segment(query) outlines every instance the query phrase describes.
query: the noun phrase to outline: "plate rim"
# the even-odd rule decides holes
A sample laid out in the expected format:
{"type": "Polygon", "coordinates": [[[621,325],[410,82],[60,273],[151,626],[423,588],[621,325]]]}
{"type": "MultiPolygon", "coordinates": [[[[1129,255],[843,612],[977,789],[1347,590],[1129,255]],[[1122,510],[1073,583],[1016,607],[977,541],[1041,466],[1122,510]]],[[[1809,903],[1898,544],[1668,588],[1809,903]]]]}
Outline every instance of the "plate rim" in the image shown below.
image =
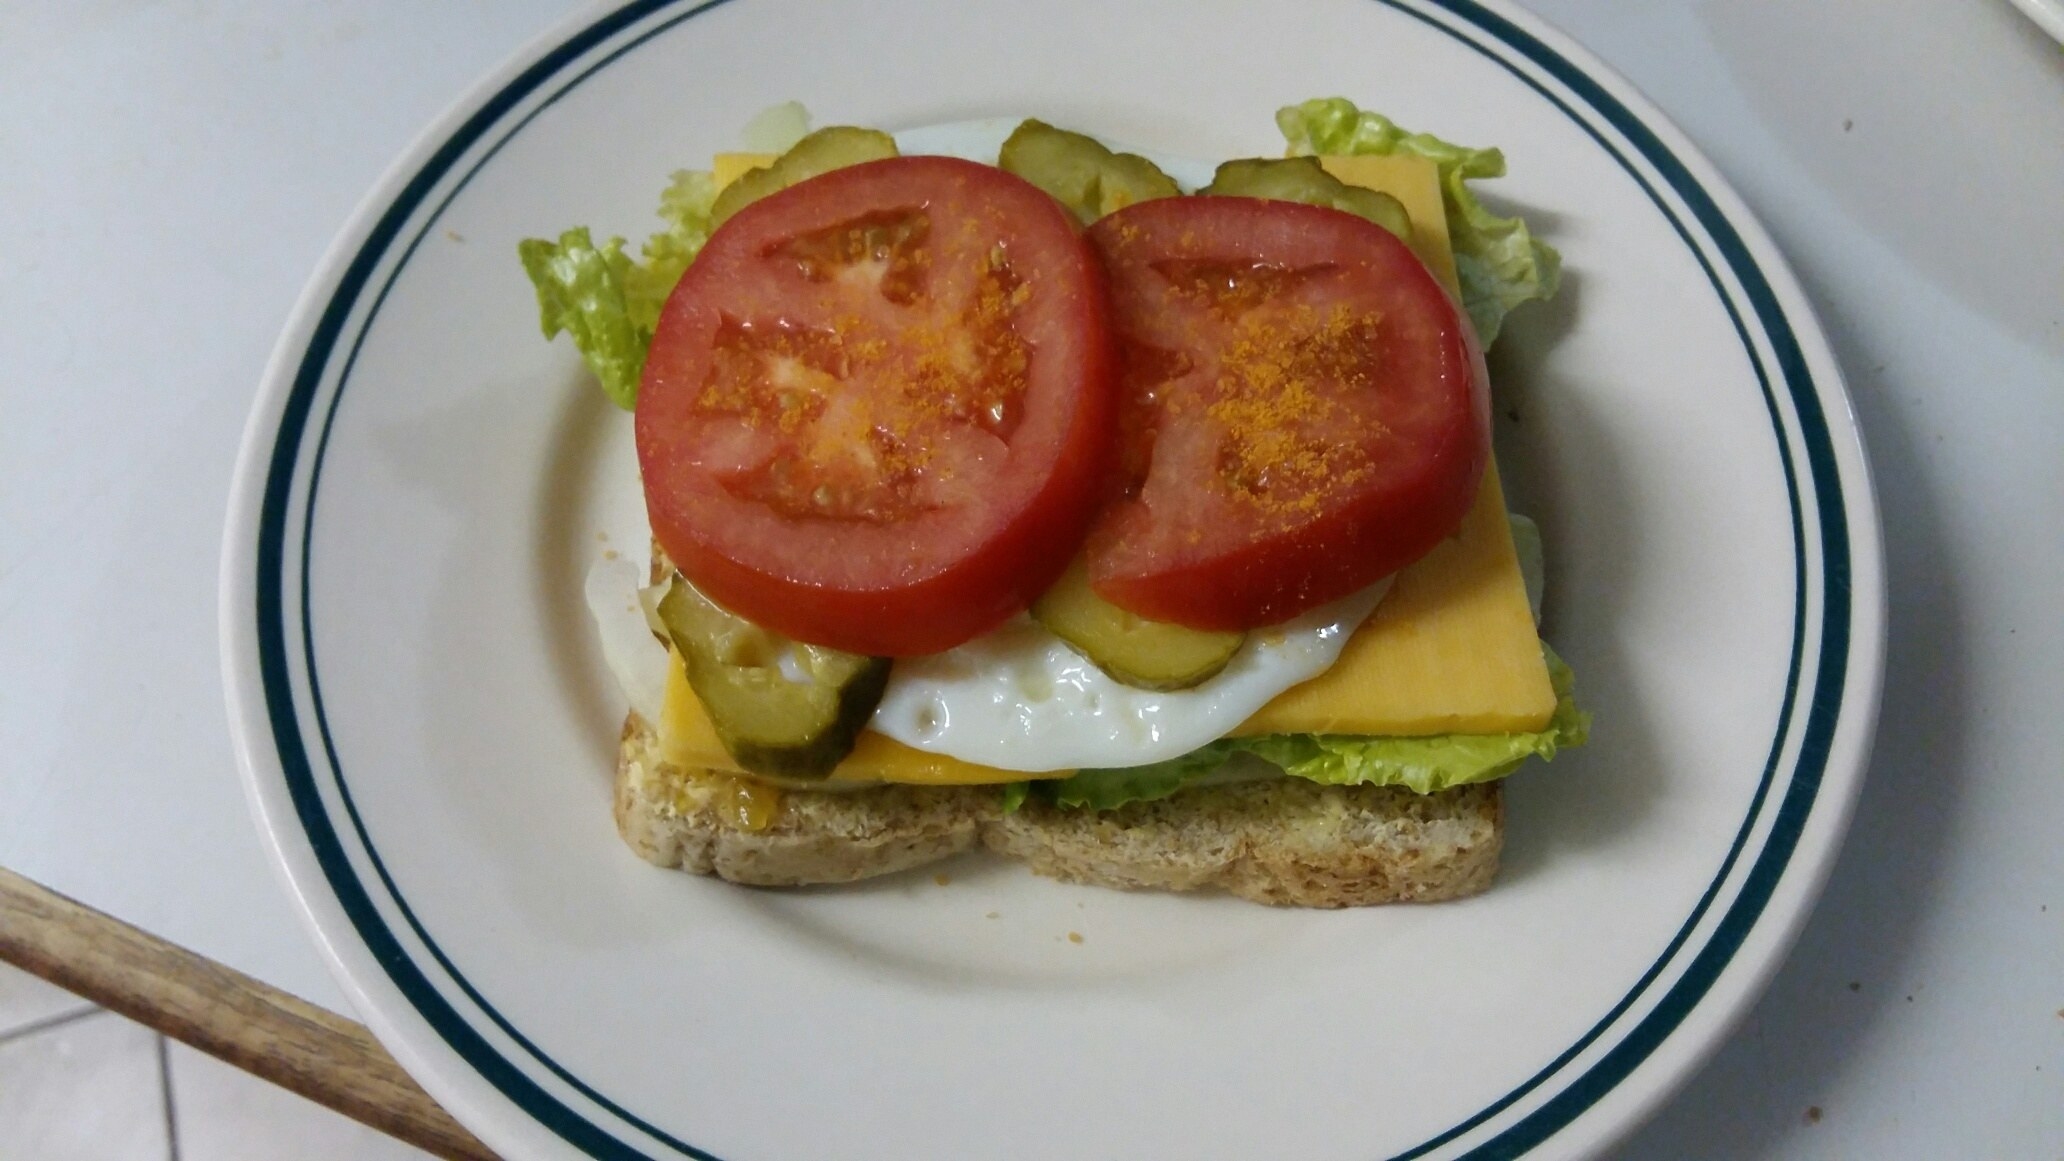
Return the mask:
{"type": "MultiPolygon", "coordinates": [[[[1803,729],[1778,824],[1756,852],[1751,878],[1728,904],[1731,921],[1753,887],[1762,893],[1717,962],[1706,959],[1720,939],[1710,934],[1662,1000],[1677,996],[1696,967],[1705,980],[1629,1060],[1620,1054],[1661,1015],[1661,1003],[1607,1051],[1619,1071],[1601,1087],[1589,1083],[1604,1059],[1467,1156],[1510,1156],[1546,1143],[1585,1119],[1644,1065],[1657,1080],[1577,1148],[1605,1149],[1657,1109],[1725,1039],[1782,963],[1826,881],[1861,787],[1882,688],[1885,632],[1881,527],[1861,435],[1826,338],[1782,256],[1740,199],[1675,126],[1611,69],[1541,20],[1500,0],[1370,0],[1458,37],[1556,104],[1645,186],[1647,180],[1559,96],[1429,13],[1437,9],[1515,48],[1587,100],[1669,178],[1743,283],[1782,370],[1804,432],[1822,538],[1838,535],[1833,572],[1823,577],[1821,660],[1803,727],[1789,722],[1807,652],[1808,552],[1788,432],[1753,337],[1735,320],[1765,393],[1793,507],[1796,614],[1786,703],[1756,797],[1707,893],[1641,981],[1575,1045],[1526,1083],[1461,1124],[1394,1158],[1403,1161],[1437,1151],[1529,1093],[1604,1033],[1675,959],[1745,849],[1792,733],[1803,729]],[[1714,988],[1729,969],[1747,969],[1747,978],[1716,999],[1714,988]],[[1676,1030],[1695,1013],[1709,1024],[1690,1040],[1676,1030]],[[1783,843],[1783,857],[1762,873],[1773,843],[1783,843]],[[1801,850],[1809,822],[1819,838],[1801,850]],[[1647,1064],[1667,1047],[1676,1057],[1647,1064]],[[1786,906],[1768,911],[1782,888],[1786,906]],[[1832,697],[1818,677],[1833,676],[1832,697]]],[[[571,63],[586,63],[560,93],[660,32],[731,0],[635,0],[618,8],[581,11],[542,34],[468,89],[405,150],[368,194],[311,277],[265,372],[236,466],[222,559],[221,646],[231,725],[246,794],[274,868],[347,995],[403,1064],[489,1143],[511,1152],[540,1145],[539,1129],[593,1156],[643,1156],[513,1070],[496,1077],[409,993],[417,989],[444,1003],[407,954],[380,955],[363,925],[367,918],[391,940],[375,904],[343,898],[358,889],[347,853],[321,854],[311,818],[334,825],[314,786],[302,736],[285,658],[267,642],[268,626],[284,626],[284,586],[261,580],[280,573],[287,538],[272,533],[294,487],[311,405],[366,282],[439,179],[531,92],[571,63]],[[550,1125],[508,1088],[514,1084],[587,1126],[550,1125]],[[589,63],[588,54],[648,20],[640,36],[589,63]]],[[[715,1161],[711,1155],[614,1110],[677,1154],[715,1161]]],[[[1693,238],[1684,236],[1731,315],[1737,307],[1693,238]]],[[[506,141],[550,101],[506,127],[506,141]]],[[[325,418],[314,454],[316,474],[329,429],[325,418]]],[[[440,211],[431,212],[407,248],[429,231],[440,211]]],[[[464,1017],[447,1009],[446,1017],[479,1039],[464,1017]]],[[[471,163],[476,170],[499,150],[499,141],[471,163]]],[[[1674,213],[1649,189],[1660,210],[1684,233],[1674,213]]],[[[412,924],[413,918],[391,881],[386,886],[412,924]]],[[[385,276],[391,286],[407,254],[385,276]]]]}
{"type": "Polygon", "coordinates": [[[2064,44],[2064,0],[2010,0],[2016,7],[2045,33],[2060,44],[2064,44]]]}

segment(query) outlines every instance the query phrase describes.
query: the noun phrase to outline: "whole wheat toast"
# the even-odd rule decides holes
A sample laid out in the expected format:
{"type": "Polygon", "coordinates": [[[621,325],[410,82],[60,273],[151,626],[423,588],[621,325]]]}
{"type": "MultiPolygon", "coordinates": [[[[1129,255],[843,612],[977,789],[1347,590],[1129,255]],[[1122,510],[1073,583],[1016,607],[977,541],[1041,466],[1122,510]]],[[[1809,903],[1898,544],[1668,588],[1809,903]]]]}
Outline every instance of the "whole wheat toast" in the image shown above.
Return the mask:
{"type": "Polygon", "coordinates": [[[1423,796],[1398,787],[1325,786],[1295,778],[1196,788],[1162,799],[1103,812],[1059,808],[1033,797],[1015,812],[1005,813],[997,787],[885,786],[851,791],[788,791],[750,828],[724,802],[736,785],[727,775],[675,766],[662,760],[656,734],[634,713],[623,729],[615,787],[615,817],[624,840],[646,861],[750,885],[781,886],[845,882],[906,870],[981,846],[1024,862],[1039,875],[1126,889],[1223,890],[1248,900],[1281,905],[1333,907],[1452,899],[1481,892],[1495,876],[1502,840],[1504,806],[1498,781],[1423,796]]]}

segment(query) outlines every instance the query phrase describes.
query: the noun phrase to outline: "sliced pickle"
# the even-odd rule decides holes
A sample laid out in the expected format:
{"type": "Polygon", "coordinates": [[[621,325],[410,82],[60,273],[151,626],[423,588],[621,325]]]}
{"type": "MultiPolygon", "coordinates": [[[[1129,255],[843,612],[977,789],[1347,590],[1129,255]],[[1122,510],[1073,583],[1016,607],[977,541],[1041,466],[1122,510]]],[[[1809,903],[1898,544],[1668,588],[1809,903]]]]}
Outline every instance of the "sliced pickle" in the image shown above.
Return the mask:
{"type": "Polygon", "coordinates": [[[1104,600],[1092,590],[1085,564],[1079,558],[1031,608],[1032,617],[1117,681],[1140,688],[1163,691],[1180,690],[1200,684],[1222,671],[1238,652],[1246,636],[1241,632],[1204,631],[1142,618],[1104,600]]]}
{"type": "Polygon", "coordinates": [[[1411,240],[1411,220],[1403,204],[1389,194],[1346,184],[1325,171],[1316,158],[1304,156],[1278,159],[1242,159],[1222,163],[1215,172],[1213,182],[1198,193],[1209,195],[1241,196],[1298,202],[1341,210],[1373,222],[1403,240],[1411,240]]]}
{"type": "Polygon", "coordinates": [[[889,661],[796,642],[758,627],[709,601],[677,573],[659,603],[659,615],[683,660],[688,682],[706,711],[722,745],[744,770],[777,779],[824,779],[848,753],[882,697],[890,668],[889,661]]]}
{"type": "Polygon", "coordinates": [[[1085,224],[1131,204],[1181,194],[1174,181],[1151,162],[1135,154],[1116,153],[1087,135],[1058,129],[1037,120],[1027,120],[1020,124],[1000,148],[999,167],[1036,185],[1067,207],[1085,224]]]}
{"type": "Polygon", "coordinates": [[[900,155],[892,137],[881,131],[834,125],[809,133],[767,167],[747,171],[722,190],[712,206],[710,221],[713,229],[753,202],[812,177],[847,166],[900,155]]]}

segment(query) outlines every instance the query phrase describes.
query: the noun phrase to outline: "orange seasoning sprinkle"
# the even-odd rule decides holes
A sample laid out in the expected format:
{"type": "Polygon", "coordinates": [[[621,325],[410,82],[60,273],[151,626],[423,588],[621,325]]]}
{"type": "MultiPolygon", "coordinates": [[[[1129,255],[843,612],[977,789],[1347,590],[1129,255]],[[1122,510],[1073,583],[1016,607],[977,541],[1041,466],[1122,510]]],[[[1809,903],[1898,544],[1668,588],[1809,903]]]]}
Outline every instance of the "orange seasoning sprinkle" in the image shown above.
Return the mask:
{"type": "Polygon", "coordinates": [[[697,405],[702,413],[731,415],[793,449],[730,483],[733,488],[790,515],[893,521],[925,505],[926,489],[950,483],[959,459],[934,454],[944,431],[970,425],[1006,441],[1018,423],[1032,355],[1015,324],[1016,313],[1029,302],[1033,290],[1017,277],[1001,247],[987,246],[976,222],[950,243],[988,256],[971,277],[934,277],[930,220],[921,209],[871,214],[792,239],[766,256],[792,263],[811,282],[835,285],[834,294],[874,294],[892,310],[861,302],[821,330],[792,327],[777,321],[727,322],[715,345],[715,358],[697,405]]]}
{"type": "Polygon", "coordinates": [[[1223,483],[1271,517],[1271,525],[1293,524],[1318,510],[1329,491],[1359,483],[1374,469],[1362,442],[1371,421],[1341,404],[1337,392],[1367,389],[1371,382],[1371,355],[1378,320],[1339,304],[1322,314],[1306,303],[1280,309],[1257,303],[1239,314],[1233,339],[1220,352],[1219,376],[1205,414],[1227,433],[1220,446],[1218,466],[1223,483]]]}
{"type": "Polygon", "coordinates": [[[1029,301],[1032,289],[1016,277],[1005,255],[992,251],[987,267],[976,281],[968,301],[941,326],[915,328],[904,337],[919,351],[904,383],[904,405],[913,420],[974,424],[1006,439],[1016,425],[1029,371],[1030,351],[1012,323],[1015,313],[1029,301]]]}

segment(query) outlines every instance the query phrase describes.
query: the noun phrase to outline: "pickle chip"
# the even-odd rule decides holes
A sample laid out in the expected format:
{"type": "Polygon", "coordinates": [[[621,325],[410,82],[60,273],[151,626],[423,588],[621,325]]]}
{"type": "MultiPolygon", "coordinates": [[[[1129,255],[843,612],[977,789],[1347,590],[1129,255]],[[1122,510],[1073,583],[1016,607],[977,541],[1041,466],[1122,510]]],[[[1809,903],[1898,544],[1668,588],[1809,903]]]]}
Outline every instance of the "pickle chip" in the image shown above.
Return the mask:
{"type": "Polygon", "coordinates": [[[765,630],[715,605],[676,572],[658,607],[659,616],[682,659],[689,684],[703,706],[723,747],[745,771],[778,779],[815,781],[827,777],[847,755],[881,699],[890,671],[890,661],[801,643],[765,630]]]}
{"type": "Polygon", "coordinates": [[[1091,137],[1028,119],[1020,124],[1000,148],[998,167],[1032,183],[1059,201],[1085,224],[1136,202],[1180,195],[1179,186],[1153,163],[1138,155],[1114,152],[1091,137]]]}
{"type": "Polygon", "coordinates": [[[1247,635],[1236,631],[1210,631],[1143,619],[1099,597],[1090,586],[1086,565],[1079,558],[1031,608],[1033,618],[1118,682],[1139,688],[1168,692],[1193,687],[1220,673],[1239,651],[1247,635]]]}
{"type": "Polygon", "coordinates": [[[1239,196],[1296,202],[1341,210],[1374,223],[1403,240],[1411,239],[1411,219],[1401,202],[1391,195],[1359,186],[1348,185],[1325,171],[1315,157],[1304,156],[1278,159],[1241,159],[1222,163],[1215,172],[1213,182],[1198,192],[1204,195],[1239,196]]]}
{"type": "Polygon", "coordinates": [[[808,134],[768,166],[746,172],[722,190],[711,207],[710,222],[712,230],[752,202],[824,173],[860,163],[900,156],[894,141],[888,134],[875,130],[833,125],[808,134]]]}

